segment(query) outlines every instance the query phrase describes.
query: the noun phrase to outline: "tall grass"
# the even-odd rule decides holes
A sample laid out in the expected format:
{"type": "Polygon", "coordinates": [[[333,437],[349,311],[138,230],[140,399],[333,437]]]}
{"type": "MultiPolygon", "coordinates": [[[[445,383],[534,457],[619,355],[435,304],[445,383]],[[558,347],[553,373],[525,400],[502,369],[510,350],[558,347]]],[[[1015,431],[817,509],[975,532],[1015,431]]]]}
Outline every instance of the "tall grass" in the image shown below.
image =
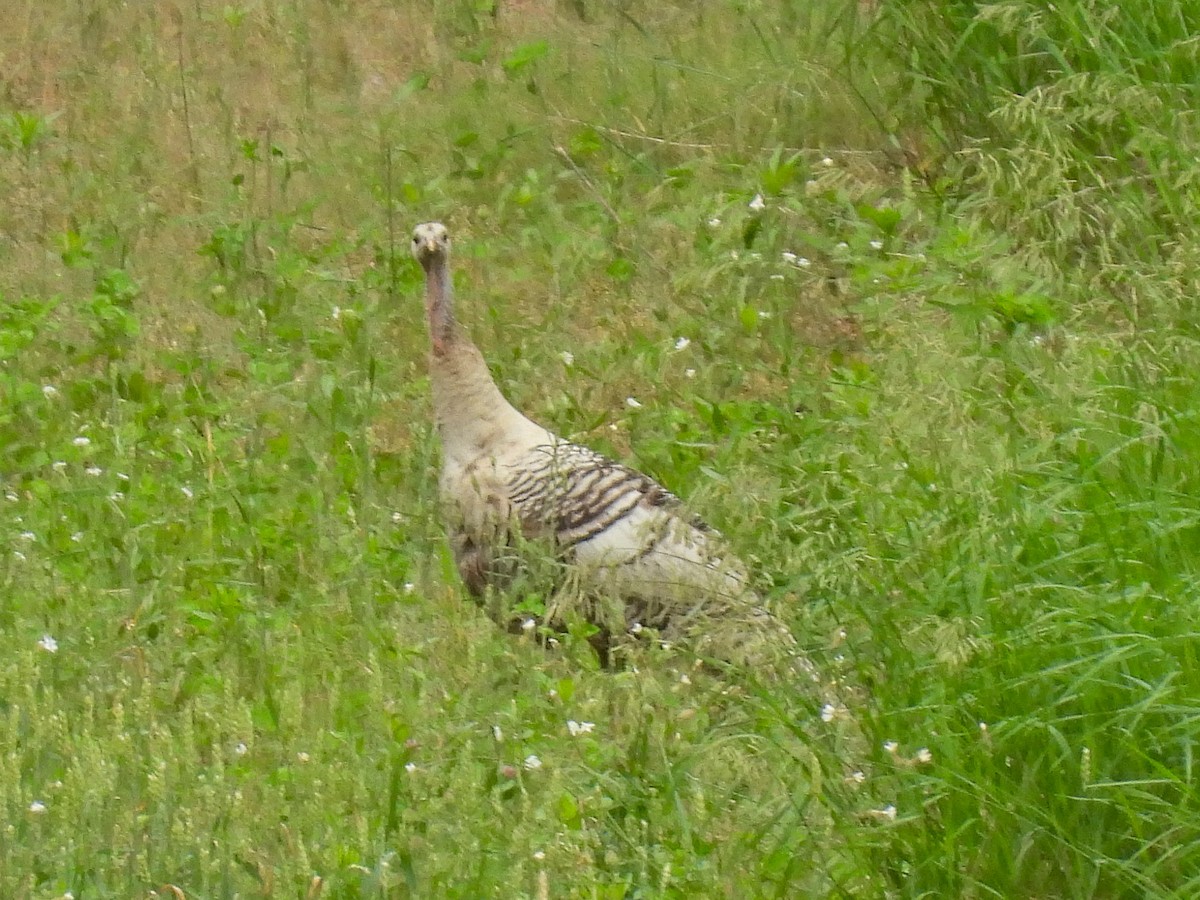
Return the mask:
{"type": "Polygon", "coordinates": [[[1133,24],[1093,6],[796,3],[745,4],[269,4],[180,10],[100,2],[86,9],[17,3],[0,115],[0,232],[0,590],[0,829],[0,895],[599,897],[937,896],[1188,897],[1196,892],[1197,544],[1200,538],[1191,252],[1179,238],[1190,207],[1190,116],[1166,114],[1187,93],[1187,10],[1148,6],[1133,24]],[[417,269],[403,252],[412,222],[439,217],[455,230],[461,312],[511,398],[546,424],[648,470],[726,532],[820,671],[820,684],[758,684],[751,672],[710,678],[681,651],[644,650],[625,672],[600,673],[585,643],[568,634],[554,652],[499,632],[463,598],[440,533],[417,269]],[[894,169],[885,133],[955,151],[942,169],[894,169]],[[902,51],[861,68],[875,37],[902,51]]]}

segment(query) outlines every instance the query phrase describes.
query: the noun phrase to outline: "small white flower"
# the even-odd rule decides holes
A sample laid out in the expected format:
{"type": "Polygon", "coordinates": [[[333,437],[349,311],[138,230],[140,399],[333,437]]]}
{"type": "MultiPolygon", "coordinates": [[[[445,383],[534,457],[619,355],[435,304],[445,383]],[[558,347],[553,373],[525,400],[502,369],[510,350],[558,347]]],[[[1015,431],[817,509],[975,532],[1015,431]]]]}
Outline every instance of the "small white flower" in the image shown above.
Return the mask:
{"type": "Polygon", "coordinates": [[[194,492],[190,487],[186,486],[181,486],[180,490],[187,499],[190,500],[194,499],[194,492]]]}
{"type": "Polygon", "coordinates": [[[74,438],[72,442],[76,447],[88,447],[91,443],[89,438],[81,435],[74,438]]]}
{"type": "Polygon", "coordinates": [[[772,318],[772,313],[768,311],[759,311],[757,315],[760,320],[766,320],[772,318]]]}
{"type": "Polygon", "coordinates": [[[712,228],[717,228],[722,224],[721,219],[717,217],[712,217],[707,222],[708,226],[712,228]]]}
{"type": "Polygon", "coordinates": [[[43,802],[39,800],[34,800],[29,806],[29,812],[36,814],[41,814],[45,812],[47,808],[43,802]]]}
{"type": "Polygon", "coordinates": [[[67,465],[66,461],[54,461],[51,466],[52,470],[58,473],[61,473],[65,471],[67,465]]]}
{"type": "Polygon", "coordinates": [[[895,821],[897,814],[896,806],[890,804],[889,805],[875,812],[879,818],[891,821],[895,821]]]}
{"type": "Polygon", "coordinates": [[[631,396],[626,398],[625,402],[627,407],[635,409],[642,407],[642,404],[634,397],[631,396]]]}
{"type": "Polygon", "coordinates": [[[826,157],[821,160],[821,165],[827,167],[831,167],[834,165],[834,161],[831,157],[826,157]]]}
{"type": "Polygon", "coordinates": [[[311,758],[309,753],[303,751],[297,752],[297,760],[301,763],[305,763],[309,762],[311,758]]]}
{"type": "Polygon", "coordinates": [[[777,281],[784,281],[785,277],[781,274],[771,274],[769,277],[770,280],[777,281]]]}
{"type": "Polygon", "coordinates": [[[116,491],[109,495],[110,501],[114,502],[118,502],[122,501],[125,497],[124,493],[120,491],[116,491]]]}
{"type": "Polygon", "coordinates": [[[411,774],[416,772],[418,768],[416,764],[412,762],[406,763],[404,768],[407,773],[411,774]]]}
{"type": "Polygon", "coordinates": [[[570,351],[564,350],[559,355],[564,365],[568,366],[572,366],[575,360],[574,354],[570,351]]]}
{"type": "Polygon", "coordinates": [[[988,724],[982,721],[978,723],[979,730],[980,728],[981,733],[986,733],[988,730],[988,724]]]}
{"type": "Polygon", "coordinates": [[[757,212],[765,209],[766,205],[762,195],[759,193],[752,199],[748,205],[750,210],[757,212]]]}
{"type": "Polygon", "coordinates": [[[42,386],[42,393],[47,398],[52,398],[58,395],[59,393],[58,389],[52,385],[48,384],[42,386]]]}
{"type": "Polygon", "coordinates": [[[916,753],[914,758],[918,763],[929,764],[932,760],[932,753],[928,748],[922,747],[916,753]]]}
{"type": "Polygon", "coordinates": [[[674,347],[676,351],[683,351],[689,346],[691,342],[689,338],[682,336],[675,341],[674,347]]]}
{"type": "Polygon", "coordinates": [[[498,742],[503,742],[503,733],[501,727],[498,725],[492,725],[492,732],[494,739],[498,742]]]}
{"type": "Polygon", "coordinates": [[[849,244],[843,241],[836,244],[835,249],[839,251],[844,251],[849,250],[849,244]]]}
{"type": "Polygon", "coordinates": [[[634,622],[630,627],[630,632],[634,634],[639,634],[644,630],[642,624],[639,622],[634,622]]]}
{"type": "Polygon", "coordinates": [[[27,559],[26,555],[22,552],[18,550],[13,550],[13,557],[19,561],[24,561],[27,559]]]}
{"type": "Polygon", "coordinates": [[[48,634],[44,634],[37,642],[37,646],[42,650],[49,653],[55,653],[58,649],[58,644],[55,638],[48,634]]]}
{"type": "Polygon", "coordinates": [[[736,250],[730,250],[730,258],[735,261],[740,260],[740,253],[736,250]]]}
{"type": "Polygon", "coordinates": [[[533,754],[531,754],[523,760],[523,766],[526,770],[533,771],[541,768],[543,764],[539,757],[533,754]]]}
{"type": "Polygon", "coordinates": [[[535,629],[537,624],[535,619],[531,618],[526,618],[521,625],[522,630],[526,632],[530,632],[535,629]]]}
{"type": "Polygon", "coordinates": [[[696,370],[693,368],[689,368],[684,371],[685,377],[690,379],[696,377],[696,370]]]}
{"type": "Polygon", "coordinates": [[[870,247],[875,250],[881,250],[883,247],[883,242],[880,240],[872,240],[869,244],[870,247]]]}
{"type": "Polygon", "coordinates": [[[36,539],[35,533],[31,531],[25,531],[20,534],[19,538],[24,541],[30,542],[36,539]]]}
{"type": "Polygon", "coordinates": [[[400,512],[396,511],[391,514],[391,520],[394,524],[398,524],[403,521],[403,516],[400,512]]]}
{"type": "Polygon", "coordinates": [[[545,859],[545,855],[544,851],[539,850],[533,853],[533,859],[536,861],[542,861],[545,859]]]}
{"type": "Polygon", "coordinates": [[[234,749],[235,754],[239,756],[244,756],[248,751],[247,745],[243,742],[239,742],[234,749]]]}
{"type": "Polygon", "coordinates": [[[686,673],[682,673],[680,677],[680,683],[687,685],[691,683],[690,677],[686,673]]]}
{"type": "Polygon", "coordinates": [[[795,264],[799,258],[796,254],[790,251],[783,251],[781,255],[785,263],[795,264]]]}
{"type": "Polygon", "coordinates": [[[863,784],[866,779],[865,773],[860,770],[856,770],[845,779],[848,783],[863,784]]]}
{"type": "Polygon", "coordinates": [[[127,473],[116,472],[116,477],[120,480],[124,482],[130,482],[130,477],[127,473]]]}
{"type": "Polygon", "coordinates": [[[71,534],[70,539],[73,542],[78,543],[82,542],[83,538],[83,531],[78,531],[71,534]]]}
{"type": "Polygon", "coordinates": [[[406,582],[403,586],[403,592],[406,594],[411,594],[415,589],[415,584],[412,582],[406,582]]]}
{"type": "Polygon", "coordinates": [[[829,723],[837,716],[837,708],[833,703],[828,703],[823,706],[821,713],[821,718],[823,722],[829,723]]]}
{"type": "Polygon", "coordinates": [[[341,318],[342,312],[341,308],[336,305],[332,307],[331,313],[331,317],[334,321],[338,321],[341,318]]]}
{"type": "Polygon", "coordinates": [[[883,743],[883,749],[891,754],[895,754],[898,749],[898,743],[892,739],[883,743]]]}
{"type": "Polygon", "coordinates": [[[592,732],[594,729],[594,723],[590,722],[578,722],[574,720],[568,720],[567,724],[568,732],[573,737],[592,732]]]}
{"type": "Polygon", "coordinates": [[[811,262],[808,258],[804,257],[798,257],[795,261],[795,265],[800,268],[807,268],[811,266],[811,262]]]}
{"type": "Polygon", "coordinates": [[[97,477],[101,475],[103,471],[100,467],[92,465],[93,466],[88,466],[85,470],[85,474],[91,477],[97,477]]]}

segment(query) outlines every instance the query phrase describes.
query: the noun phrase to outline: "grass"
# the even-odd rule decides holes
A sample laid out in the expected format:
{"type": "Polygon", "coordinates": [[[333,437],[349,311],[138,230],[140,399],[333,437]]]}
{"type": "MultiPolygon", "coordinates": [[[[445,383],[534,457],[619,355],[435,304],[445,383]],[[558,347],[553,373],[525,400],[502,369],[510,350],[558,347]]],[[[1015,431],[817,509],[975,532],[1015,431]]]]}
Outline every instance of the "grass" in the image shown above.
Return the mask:
{"type": "Polygon", "coordinates": [[[1154,4],[1117,18],[1092,3],[872,4],[277,3],[169,8],[102,1],[85,6],[8,5],[13,40],[0,45],[0,448],[0,636],[0,895],[16,897],[646,897],[920,896],[1189,897],[1197,892],[1200,809],[1195,790],[1200,431],[1194,298],[1194,43],[1187,4],[1154,4]],[[463,597],[438,522],[418,270],[404,250],[411,224],[434,217],[455,230],[461,313],[512,401],[550,426],[652,473],[723,529],[823,675],[823,685],[758,685],[751,672],[711,679],[680,653],[646,651],[635,670],[604,673],[578,638],[552,653],[496,629],[463,597]]]}

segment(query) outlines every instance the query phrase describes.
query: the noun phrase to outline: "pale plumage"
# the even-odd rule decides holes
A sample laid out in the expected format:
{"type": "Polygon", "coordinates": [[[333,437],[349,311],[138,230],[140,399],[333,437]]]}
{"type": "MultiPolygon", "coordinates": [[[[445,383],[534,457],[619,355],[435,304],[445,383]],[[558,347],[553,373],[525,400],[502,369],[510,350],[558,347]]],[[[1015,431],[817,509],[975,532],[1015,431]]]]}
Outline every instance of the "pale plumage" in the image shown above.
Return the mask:
{"type": "Polygon", "coordinates": [[[449,262],[450,240],[444,225],[428,222],[415,228],[412,251],[426,273],[426,310],[431,340],[430,371],[434,410],[444,451],[440,487],[456,563],[469,592],[482,598],[490,585],[501,589],[534,561],[538,549],[560,562],[560,588],[544,613],[547,624],[560,628],[573,611],[601,628],[596,643],[603,656],[610,637],[637,625],[659,629],[665,639],[683,638],[700,653],[740,664],[760,660],[766,650],[791,648],[791,636],[748,586],[745,570],[728,552],[717,533],[686,513],[679,499],[645,475],[554,435],[515,410],[498,390],[481,354],[454,320],[449,262]]]}

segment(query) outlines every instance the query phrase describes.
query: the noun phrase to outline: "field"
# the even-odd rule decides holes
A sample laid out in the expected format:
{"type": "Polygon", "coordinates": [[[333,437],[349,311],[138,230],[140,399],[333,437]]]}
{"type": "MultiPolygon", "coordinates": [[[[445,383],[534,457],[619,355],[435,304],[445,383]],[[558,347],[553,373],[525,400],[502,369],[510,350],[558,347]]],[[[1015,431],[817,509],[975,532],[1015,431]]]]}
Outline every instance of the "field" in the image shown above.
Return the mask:
{"type": "Polygon", "coordinates": [[[1200,895],[1200,634],[1200,248],[1193,236],[1200,213],[1200,12],[1192,2],[747,0],[743,2],[263,0],[161,4],[0,2],[0,639],[0,896],[16,898],[677,898],[718,897],[1189,898],[1200,895]],[[603,672],[577,632],[551,650],[497,629],[468,599],[454,572],[439,517],[419,268],[406,252],[413,224],[442,219],[454,232],[460,313],[511,401],[547,426],[654,475],[725,533],[821,675],[819,685],[697,670],[684,649],[646,649],[623,671],[603,672]]]}

